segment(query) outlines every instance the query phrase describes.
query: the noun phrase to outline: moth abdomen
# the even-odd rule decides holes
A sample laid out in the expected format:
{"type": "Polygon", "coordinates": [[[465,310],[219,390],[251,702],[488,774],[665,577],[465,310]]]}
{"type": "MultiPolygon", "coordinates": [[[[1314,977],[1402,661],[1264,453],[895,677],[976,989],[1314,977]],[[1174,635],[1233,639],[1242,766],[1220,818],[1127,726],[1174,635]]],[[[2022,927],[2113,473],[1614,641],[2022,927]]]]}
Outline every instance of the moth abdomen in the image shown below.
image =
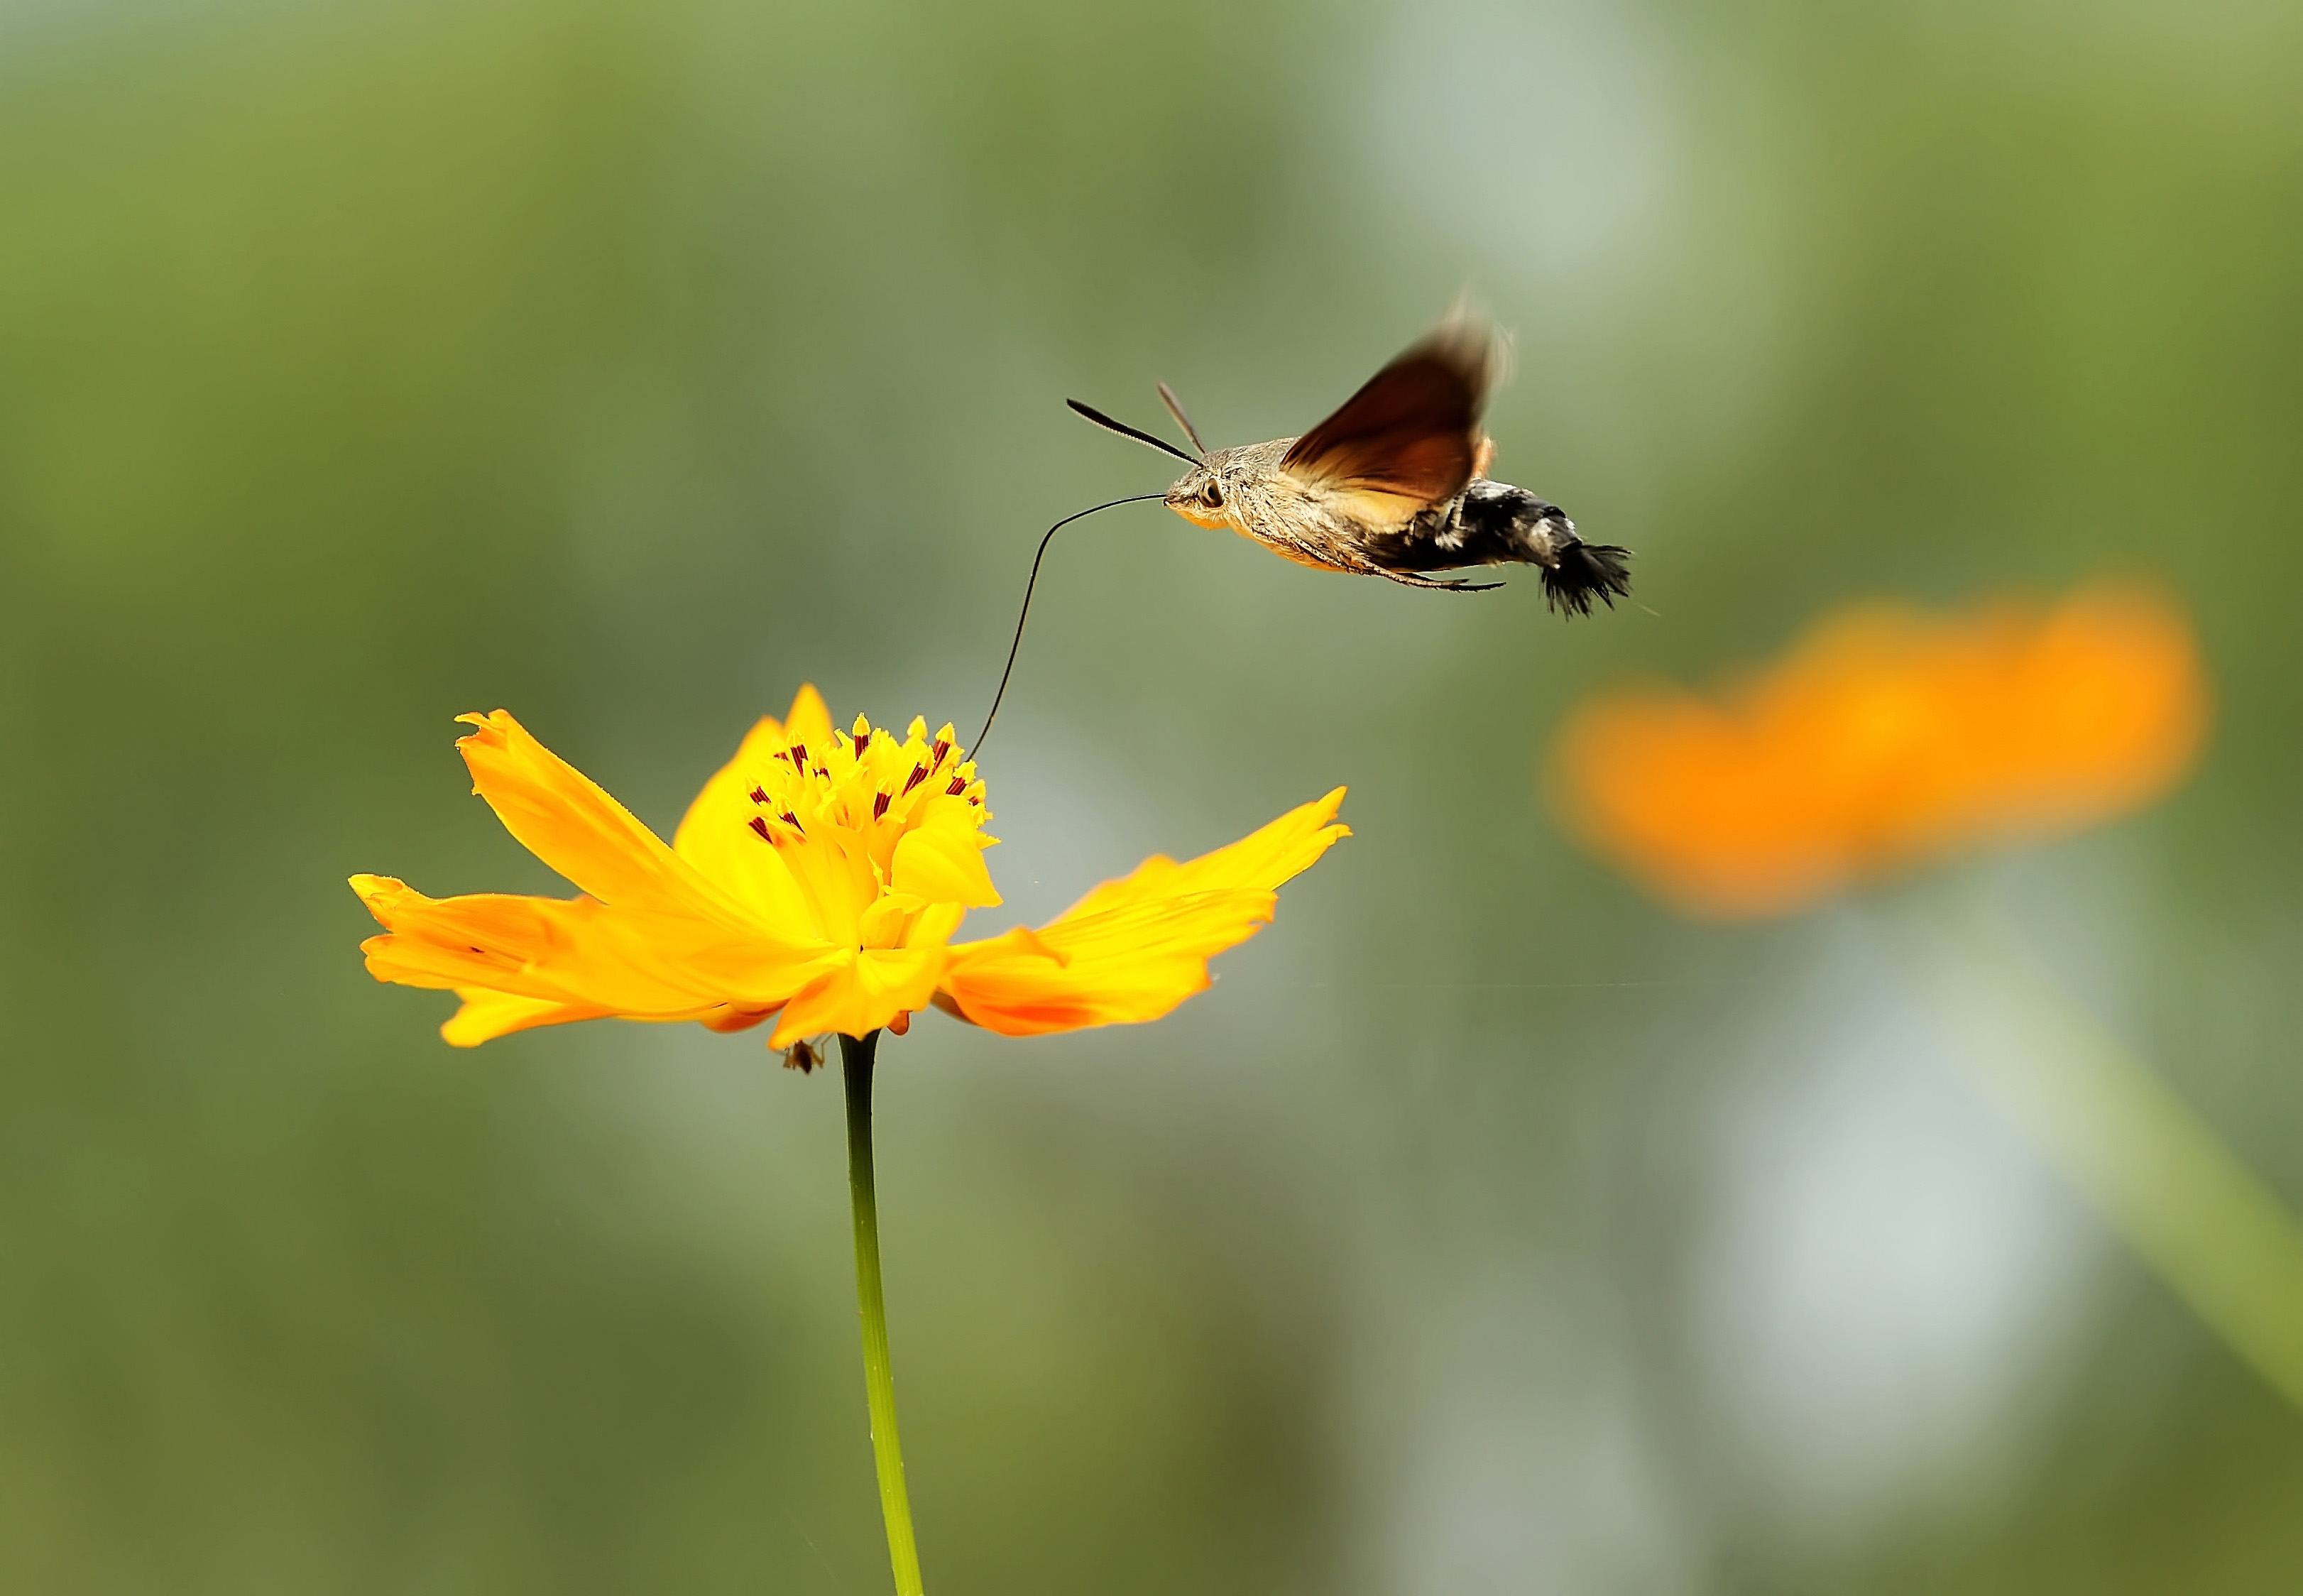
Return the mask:
{"type": "Polygon", "coordinates": [[[1373,558],[1387,570],[1421,572],[1480,565],[1526,563],[1540,567],[1548,602],[1556,611],[1588,615],[1595,599],[1611,605],[1615,597],[1628,595],[1630,583],[1625,549],[1583,542],[1565,512],[1539,495],[1513,485],[1478,477],[1456,499],[1421,514],[1399,531],[1371,540],[1373,558]]]}
{"type": "Polygon", "coordinates": [[[1469,484],[1455,509],[1454,519],[1463,548],[1480,550],[1483,559],[1534,563],[1548,568],[1556,564],[1563,549],[1579,543],[1573,524],[1563,510],[1526,489],[1481,477],[1469,484]]]}
{"type": "Polygon", "coordinates": [[[1555,611],[1588,616],[1595,599],[1612,607],[1615,597],[1629,595],[1628,551],[1616,545],[1590,544],[1580,537],[1566,513],[1531,492],[1507,484],[1481,479],[1469,485],[1457,511],[1457,519],[1490,529],[1490,535],[1522,550],[1517,557],[1540,567],[1547,602],[1555,611]]]}

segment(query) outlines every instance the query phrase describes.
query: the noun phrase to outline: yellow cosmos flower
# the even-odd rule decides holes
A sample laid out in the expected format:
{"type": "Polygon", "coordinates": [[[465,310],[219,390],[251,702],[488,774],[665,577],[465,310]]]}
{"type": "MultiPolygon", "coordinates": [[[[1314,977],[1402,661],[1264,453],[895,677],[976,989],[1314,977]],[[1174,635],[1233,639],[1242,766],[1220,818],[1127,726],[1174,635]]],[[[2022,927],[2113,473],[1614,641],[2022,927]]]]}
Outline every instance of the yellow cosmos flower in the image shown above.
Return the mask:
{"type": "Polygon", "coordinates": [[[1883,603],[1829,613],[1783,657],[1714,698],[1661,685],[1618,689],[1580,705],[1557,734],[1549,761],[1552,798],[1573,831],[1673,905],[1708,917],[1760,916],[1803,908],[1844,888],[1967,850],[2064,834],[2143,806],[2174,786],[2195,761],[2208,720],[2208,679],[2186,615],[2152,588],[2109,585],[2081,589],[2048,608],[2005,599],[1946,616],[1883,603]]]}
{"type": "Polygon", "coordinates": [[[947,726],[932,740],[917,718],[901,739],[860,717],[842,734],[814,688],[803,688],[784,722],[763,718],[695,799],[670,846],[502,711],[461,718],[477,729],[458,741],[477,788],[516,839],[582,891],[574,899],[489,894],[432,899],[391,877],[355,875],[350,883],[388,933],[363,943],[369,971],[382,981],[455,991],[464,1002],[442,1034],[461,1047],[533,1026],[611,1016],[738,1029],[774,1018],[771,1046],[791,1049],[813,1035],[906,1029],[910,1013],[931,1004],[1001,1034],[1025,1035],[1159,1018],[1208,984],[1207,960],[1270,923],[1278,886],[1312,864],[1347,828],[1331,823],[1345,790],[1292,811],[1239,842],[1184,865],[1156,856],[1123,880],[1105,883],[1050,925],[966,944],[949,942],[967,910],[1000,903],[984,864],[985,787],[947,726]]]}

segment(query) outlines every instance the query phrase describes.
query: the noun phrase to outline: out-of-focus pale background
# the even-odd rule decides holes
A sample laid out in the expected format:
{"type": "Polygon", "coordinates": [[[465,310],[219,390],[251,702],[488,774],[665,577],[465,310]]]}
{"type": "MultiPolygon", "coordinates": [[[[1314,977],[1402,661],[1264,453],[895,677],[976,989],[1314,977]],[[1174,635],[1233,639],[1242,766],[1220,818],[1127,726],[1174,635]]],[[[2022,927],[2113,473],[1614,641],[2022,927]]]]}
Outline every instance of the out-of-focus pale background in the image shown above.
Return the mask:
{"type": "Polygon", "coordinates": [[[2054,590],[2105,570],[2157,573],[2191,603],[2220,688],[2216,740],[2193,783],[2142,819],[1998,867],[1994,885],[2063,977],[2291,1201],[2302,1197],[2303,775],[2303,11],[2256,0],[2070,4],[926,4],[19,2],[0,11],[0,1587],[30,1592],[865,1592],[885,1589],[849,1275],[836,1079],[784,1073],[751,1035],[599,1024],[448,1051],[444,999],[373,984],[348,872],[394,872],[426,891],[561,890],[467,792],[449,717],[502,705],[664,830],[747,723],[813,679],[840,716],[980,720],[1034,537],[1060,513],[1165,483],[1169,464],[1067,415],[1068,393],[1148,422],[1165,376],[1223,443],[1303,429],[1471,285],[1519,335],[1497,468],[1638,553],[1639,605],[1565,625],[1531,580],[1469,599],[1310,573],[1143,505],[1059,539],[989,764],[1006,925],[1044,916],[1149,852],[1213,846],[1339,782],[1354,830],[1203,996],[1161,1026],[1009,1043],[931,1015],[882,1052],[882,1203],[897,1364],[923,1548],[938,1592],[2271,1592],[2303,1578],[2303,1421],[2208,1335],[1952,1072],[1937,1027],[1860,908],[1748,929],[1681,925],[1562,841],[1536,794],[1539,750],[1574,694],[1638,670],[1702,680],[1845,596],[2054,590]]]}

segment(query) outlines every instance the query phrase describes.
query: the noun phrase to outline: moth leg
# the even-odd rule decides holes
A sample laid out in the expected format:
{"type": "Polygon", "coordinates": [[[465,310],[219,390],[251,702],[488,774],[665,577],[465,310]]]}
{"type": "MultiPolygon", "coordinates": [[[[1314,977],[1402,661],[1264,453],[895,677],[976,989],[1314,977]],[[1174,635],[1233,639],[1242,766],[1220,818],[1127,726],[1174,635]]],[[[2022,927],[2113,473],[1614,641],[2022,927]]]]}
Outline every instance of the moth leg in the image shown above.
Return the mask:
{"type": "Polygon", "coordinates": [[[1506,585],[1501,583],[1474,583],[1460,579],[1438,580],[1410,573],[1378,568],[1372,572],[1399,584],[1425,589],[1460,592],[1476,592],[1496,590],[1506,585]]]}

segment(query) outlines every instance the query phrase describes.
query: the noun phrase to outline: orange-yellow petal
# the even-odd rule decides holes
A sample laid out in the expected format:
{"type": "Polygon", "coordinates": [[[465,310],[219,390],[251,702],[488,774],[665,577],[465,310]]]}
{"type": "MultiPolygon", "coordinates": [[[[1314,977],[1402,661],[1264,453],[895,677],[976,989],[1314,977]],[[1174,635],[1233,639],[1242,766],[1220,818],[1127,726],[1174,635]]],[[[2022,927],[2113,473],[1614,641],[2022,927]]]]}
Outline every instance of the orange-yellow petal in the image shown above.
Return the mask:
{"type": "Polygon", "coordinates": [[[853,946],[860,942],[860,920],[881,894],[866,840],[853,831],[819,819],[806,836],[779,849],[806,908],[808,922],[824,941],[853,946]]]}
{"type": "Polygon", "coordinates": [[[1240,841],[1182,865],[1156,857],[1120,881],[1105,883],[1057,921],[1035,933],[1018,929],[990,941],[956,945],[940,989],[949,1006],[968,1020],[1005,1034],[1024,1035],[1159,1018],[1209,984],[1208,959],[1254,934],[1273,916],[1277,887],[1310,866],[1349,830],[1331,822],[1344,794],[1341,789],[1292,811],[1240,841]]]}
{"type": "Polygon", "coordinates": [[[813,935],[813,923],[806,898],[778,849],[750,825],[759,810],[749,796],[757,777],[750,773],[784,745],[784,728],[772,717],[763,717],[743,739],[733,758],[706,781],[674,833],[673,851],[768,925],[813,935]]]}
{"type": "Polygon", "coordinates": [[[785,733],[792,741],[820,748],[835,733],[835,728],[825,702],[813,684],[804,684],[796,696],[785,722],[785,733]]]}
{"type": "Polygon", "coordinates": [[[761,1007],[780,1002],[818,974],[830,950],[819,944],[787,946],[737,937],[706,921],[611,908],[590,899],[561,899],[493,894],[433,899],[392,878],[359,875],[351,884],[389,934],[363,943],[370,972],[382,980],[433,988],[479,988],[540,1000],[572,1003],[631,1018],[681,1017],[723,1002],[761,1007]]]}
{"type": "Polygon", "coordinates": [[[1339,787],[1315,801],[1296,807],[1240,840],[1180,865],[1163,856],[1154,855],[1126,877],[1100,885],[1067,912],[1067,918],[1152,897],[1242,887],[1274,890],[1316,861],[1336,840],[1350,835],[1349,827],[1331,823],[1346,791],[1339,787]]]}
{"type": "Polygon", "coordinates": [[[458,717],[477,729],[457,742],[479,792],[518,840],[588,895],[612,906],[678,915],[703,915],[738,925],[747,916],[605,791],[540,743],[507,712],[501,711],[458,717]]]}
{"type": "Polygon", "coordinates": [[[889,1025],[898,1014],[925,1007],[932,998],[950,955],[943,946],[926,947],[863,950],[842,958],[796,994],[781,1011],[769,1046],[784,1049],[801,1038],[826,1032],[859,1036],[889,1025]]]}
{"type": "Polygon", "coordinates": [[[941,988],[965,1018],[1003,1034],[1025,1035],[1160,1018],[1209,984],[1208,959],[1250,937],[1271,918],[1277,894],[1252,889],[1232,889],[1143,900],[1058,922],[1035,933],[1019,931],[989,942],[956,946],[941,988]]]}
{"type": "Polygon", "coordinates": [[[763,1023],[777,1011],[775,1008],[743,1008],[723,1007],[697,1018],[706,1028],[721,1034],[730,1034],[752,1028],[763,1023]]]}
{"type": "Polygon", "coordinates": [[[458,1012],[441,1026],[441,1035],[452,1045],[469,1048],[500,1036],[534,1027],[606,1017],[610,1011],[595,1006],[569,1003],[478,988],[457,989],[463,1002],[458,1012]]]}
{"type": "Polygon", "coordinates": [[[982,853],[988,841],[978,827],[974,809],[959,798],[938,798],[926,806],[921,822],[901,837],[893,852],[890,883],[891,890],[933,902],[957,903],[969,908],[995,907],[1002,901],[992,883],[982,853]]]}
{"type": "Polygon", "coordinates": [[[957,903],[937,903],[925,906],[914,916],[898,945],[907,946],[939,945],[948,942],[965,917],[966,906],[957,903]]]}
{"type": "Polygon", "coordinates": [[[495,1037],[540,1026],[603,1018],[618,1018],[659,1023],[695,1020],[717,1032],[734,1032],[757,1026],[772,1015],[773,1009],[738,1009],[719,1005],[673,1014],[615,1016],[609,1010],[586,1005],[557,1003],[482,989],[458,989],[458,996],[464,1000],[461,1009],[441,1027],[441,1035],[453,1046],[473,1047],[495,1037]]]}

